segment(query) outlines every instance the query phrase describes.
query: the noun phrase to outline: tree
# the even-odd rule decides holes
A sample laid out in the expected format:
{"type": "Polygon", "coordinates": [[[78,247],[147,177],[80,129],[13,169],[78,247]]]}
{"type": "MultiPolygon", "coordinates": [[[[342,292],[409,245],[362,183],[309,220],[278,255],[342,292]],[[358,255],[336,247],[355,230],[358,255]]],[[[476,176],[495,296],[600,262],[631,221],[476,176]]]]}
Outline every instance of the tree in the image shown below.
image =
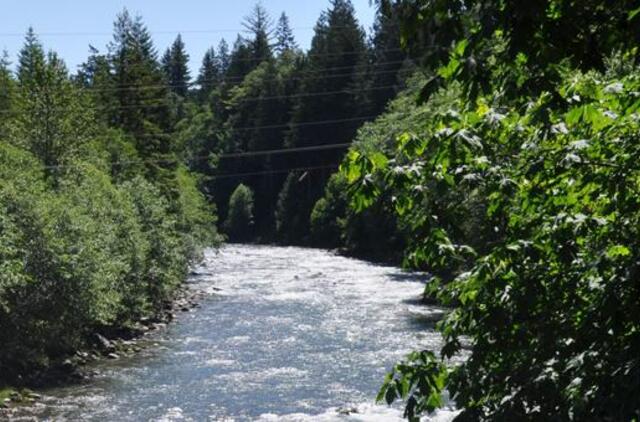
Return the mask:
{"type": "Polygon", "coordinates": [[[372,114],[378,114],[384,110],[389,100],[393,98],[404,85],[403,81],[406,76],[401,70],[411,65],[407,54],[401,47],[400,24],[397,14],[378,10],[373,28],[373,33],[371,42],[372,46],[371,87],[370,95],[372,104],[372,114]]]}
{"type": "Polygon", "coordinates": [[[524,91],[534,95],[545,90],[551,90],[561,77],[559,63],[564,62],[582,70],[596,69],[603,70],[606,58],[615,51],[626,51],[636,47],[640,41],[640,28],[636,2],[629,0],[606,1],[602,0],[572,1],[538,0],[528,2],[467,0],[452,2],[441,2],[398,0],[377,0],[379,7],[387,12],[391,11],[400,18],[403,43],[415,57],[420,57],[427,68],[437,73],[431,84],[425,90],[425,94],[432,92],[443,83],[443,79],[457,79],[465,82],[467,93],[472,97],[498,89],[513,97],[524,91]]]}
{"type": "Polygon", "coordinates": [[[179,34],[171,46],[166,51],[162,61],[162,67],[169,85],[169,89],[176,94],[184,98],[188,95],[190,77],[188,65],[189,57],[185,50],[185,45],[180,34],[179,34]]]}
{"type": "MultiPolygon", "coordinates": [[[[277,150],[283,148],[287,124],[291,116],[292,101],[290,97],[295,91],[296,68],[295,61],[283,56],[276,60],[265,61],[247,75],[241,83],[230,90],[226,103],[228,116],[224,128],[227,136],[223,138],[223,146],[228,153],[277,150]]],[[[263,237],[272,235],[274,230],[274,208],[280,188],[286,176],[282,171],[290,168],[289,160],[292,155],[284,156],[277,154],[270,155],[262,153],[256,156],[222,158],[218,164],[218,170],[223,173],[266,173],[258,177],[248,178],[241,180],[255,191],[256,211],[255,216],[257,233],[263,237]]],[[[219,201],[219,206],[223,209],[227,198],[235,187],[234,179],[221,179],[215,181],[214,197],[219,201]]]]}
{"type": "Polygon", "coordinates": [[[208,99],[212,91],[217,87],[221,80],[221,76],[222,72],[221,65],[219,58],[216,56],[215,49],[212,47],[205,52],[197,81],[199,88],[199,96],[201,101],[204,101],[208,99]]]}
{"type": "Polygon", "coordinates": [[[218,45],[218,57],[220,65],[220,72],[223,76],[226,73],[229,67],[230,61],[229,49],[227,41],[223,37],[220,41],[218,45]]]}
{"type": "Polygon", "coordinates": [[[173,129],[174,123],[169,108],[168,93],[163,73],[157,60],[157,54],[149,33],[140,16],[132,18],[126,9],[116,17],[114,28],[114,37],[109,46],[109,57],[114,79],[115,104],[112,110],[114,123],[135,138],[135,147],[142,158],[149,160],[147,167],[151,175],[155,177],[164,169],[171,169],[171,156],[174,150],[168,133],[173,129]]]}
{"type": "Polygon", "coordinates": [[[57,166],[68,161],[78,154],[82,145],[88,142],[93,135],[92,130],[94,117],[85,97],[73,86],[64,63],[55,53],[51,52],[45,56],[44,49],[31,27],[27,34],[24,45],[19,54],[18,77],[18,88],[12,134],[13,142],[25,147],[41,160],[47,168],[49,174],[57,173],[57,166]]]}
{"type": "Polygon", "coordinates": [[[225,84],[227,89],[240,83],[248,73],[256,67],[256,63],[250,46],[248,41],[239,34],[234,44],[233,49],[229,57],[229,64],[225,73],[225,84]]]}
{"type": "Polygon", "coordinates": [[[280,17],[275,31],[275,35],[276,43],[274,47],[275,51],[280,55],[288,51],[295,51],[298,47],[289,23],[289,19],[285,12],[282,12],[280,17]]]}
{"type": "Polygon", "coordinates": [[[19,60],[17,74],[21,85],[34,84],[38,82],[38,76],[42,76],[45,66],[46,66],[44,49],[33,28],[29,26],[25,39],[24,45],[19,54],[19,60]]]}
{"type": "Polygon", "coordinates": [[[224,229],[230,240],[239,242],[251,240],[253,233],[253,227],[254,223],[253,216],[254,199],[252,190],[243,184],[239,184],[230,197],[227,217],[224,224],[224,229]]]}
{"type": "Polygon", "coordinates": [[[13,111],[13,107],[15,99],[15,82],[9,68],[10,64],[7,51],[3,51],[2,56],[0,59],[0,112],[2,115],[0,118],[0,140],[6,139],[7,133],[7,126],[9,114],[13,111]]]}
{"type": "Polygon", "coordinates": [[[278,196],[275,213],[276,231],[279,242],[286,244],[303,244],[307,241],[309,221],[311,213],[311,207],[306,204],[310,203],[309,196],[310,188],[309,175],[303,172],[297,171],[289,173],[278,196]]]}
{"type": "MultiPolygon", "coordinates": [[[[285,143],[290,147],[304,147],[351,142],[357,129],[365,120],[368,113],[366,105],[367,101],[363,101],[362,73],[367,70],[367,46],[365,40],[365,34],[358,24],[353,6],[349,0],[332,0],[330,9],[322,14],[316,26],[311,48],[302,70],[302,77],[294,104],[289,133],[285,143]]],[[[308,176],[310,189],[307,195],[299,202],[300,214],[296,218],[308,229],[309,215],[314,204],[322,194],[329,172],[315,171],[308,176]]],[[[343,153],[339,148],[310,154],[301,154],[291,163],[299,167],[326,167],[338,164],[343,153]]]]}
{"type": "Polygon", "coordinates": [[[248,44],[251,54],[253,60],[252,67],[256,67],[263,61],[268,60],[272,57],[270,41],[272,21],[266,9],[258,2],[254,7],[252,14],[246,17],[243,23],[244,27],[252,36],[248,44]]]}

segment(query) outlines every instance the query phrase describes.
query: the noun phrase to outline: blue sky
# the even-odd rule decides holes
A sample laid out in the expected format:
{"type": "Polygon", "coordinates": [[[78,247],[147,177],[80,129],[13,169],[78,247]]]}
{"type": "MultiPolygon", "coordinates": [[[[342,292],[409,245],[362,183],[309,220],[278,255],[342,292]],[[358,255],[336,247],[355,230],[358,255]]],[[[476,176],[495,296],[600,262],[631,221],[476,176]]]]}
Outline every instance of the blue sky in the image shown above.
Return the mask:
{"type": "MultiPolygon", "coordinates": [[[[140,13],[153,35],[156,46],[161,53],[181,31],[191,58],[192,75],[197,71],[204,51],[210,46],[216,46],[221,38],[225,38],[231,46],[242,27],[241,22],[254,6],[256,0],[49,0],[3,0],[0,22],[0,50],[6,49],[14,63],[23,41],[23,35],[29,26],[33,26],[47,49],[55,50],[63,57],[72,71],[87,58],[89,43],[103,51],[111,38],[112,25],[116,14],[126,6],[132,13],[140,13]]],[[[329,7],[329,0],[261,0],[263,5],[275,20],[283,10],[288,14],[297,40],[301,47],[308,48],[313,34],[313,28],[321,12],[329,7]]],[[[375,12],[368,0],[352,0],[361,25],[369,30],[373,22],[375,12]]]]}

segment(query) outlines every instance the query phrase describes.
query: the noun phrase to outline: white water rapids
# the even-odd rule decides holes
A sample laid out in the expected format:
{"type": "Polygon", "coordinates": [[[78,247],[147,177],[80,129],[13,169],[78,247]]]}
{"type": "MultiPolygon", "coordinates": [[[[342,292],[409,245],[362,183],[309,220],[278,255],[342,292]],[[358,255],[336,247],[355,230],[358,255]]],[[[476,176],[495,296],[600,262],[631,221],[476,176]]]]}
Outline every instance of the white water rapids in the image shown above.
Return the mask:
{"type": "MultiPolygon", "coordinates": [[[[442,313],[441,309],[421,305],[418,300],[423,288],[424,276],[339,256],[322,250],[262,246],[229,245],[218,251],[207,251],[204,261],[189,279],[189,287],[208,292],[199,308],[182,314],[165,329],[145,336],[145,350],[134,357],[94,364],[97,375],[90,383],[44,391],[44,400],[34,407],[13,414],[15,420],[154,421],[260,420],[265,421],[390,421],[402,419],[401,404],[391,408],[373,402],[386,372],[409,351],[419,349],[440,350],[440,335],[433,330],[435,316],[442,313]]],[[[456,415],[453,408],[439,412],[425,420],[449,421],[456,415]]]]}

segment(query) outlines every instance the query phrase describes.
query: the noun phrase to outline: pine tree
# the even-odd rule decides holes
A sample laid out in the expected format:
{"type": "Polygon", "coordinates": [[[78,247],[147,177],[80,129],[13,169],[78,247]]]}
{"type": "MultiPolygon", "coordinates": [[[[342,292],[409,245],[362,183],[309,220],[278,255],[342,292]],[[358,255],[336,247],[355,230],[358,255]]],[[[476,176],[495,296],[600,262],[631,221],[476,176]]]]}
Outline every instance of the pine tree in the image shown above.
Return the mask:
{"type": "Polygon", "coordinates": [[[272,21],[266,9],[259,3],[255,5],[251,15],[245,18],[243,25],[252,36],[248,44],[253,61],[252,68],[257,66],[263,61],[268,60],[272,57],[270,41],[272,21]]]}
{"type": "Polygon", "coordinates": [[[29,27],[25,38],[24,45],[19,55],[18,71],[17,72],[19,81],[21,85],[32,84],[37,82],[36,78],[43,75],[45,65],[45,55],[43,46],[36,35],[32,27],[29,27]]]}
{"type": "Polygon", "coordinates": [[[229,67],[230,62],[230,58],[229,49],[227,41],[224,38],[219,42],[217,52],[218,50],[218,59],[220,66],[220,72],[223,76],[227,71],[229,67]]]}
{"type": "Polygon", "coordinates": [[[185,50],[185,45],[180,34],[178,35],[173,44],[166,51],[162,61],[162,67],[171,91],[184,98],[188,95],[188,90],[190,78],[188,65],[189,57],[185,50]]]}
{"type": "MultiPolygon", "coordinates": [[[[113,74],[116,97],[113,121],[136,139],[136,148],[143,158],[156,158],[165,157],[172,152],[169,135],[165,134],[172,129],[173,124],[168,106],[168,98],[164,76],[157,59],[157,54],[149,33],[140,16],[132,18],[126,9],[116,17],[114,28],[114,38],[109,47],[109,57],[113,74]]],[[[157,169],[157,165],[149,164],[150,170],[157,169]]]]}
{"type": "Polygon", "coordinates": [[[212,47],[205,52],[197,81],[199,87],[199,97],[202,102],[208,99],[211,93],[219,84],[221,76],[221,68],[219,60],[215,53],[215,49],[212,47]]]}
{"type": "Polygon", "coordinates": [[[289,19],[285,12],[282,12],[277,25],[275,33],[276,42],[275,47],[276,52],[280,55],[288,51],[295,51],[298,47],[294,37],[289,23],[289,19]]]}
{"type": "Polygon", "coordinates": [[[352,4],[349,0],[332,0],[332,8],[323,14],[317,23],[311,49],[308,54],[307,64],[304,70],[308,76],[303,79],[300,90],[302,94],[297,102],[292,122],[293,130],[288,142],[292,146],[316,145],[324,143],[347,142],[352,138],[361,122],[356,121],[323,126],[296,126],[307,121],[352,119],[362,115],[362,105],[356,101],[356,86],[360,75],[366,68],[368,51],[364,32],[358,24],[352,4]],[[327,91],[341,91],[337,94],[315,97],[305,94],[321,93],[327,91]]]}

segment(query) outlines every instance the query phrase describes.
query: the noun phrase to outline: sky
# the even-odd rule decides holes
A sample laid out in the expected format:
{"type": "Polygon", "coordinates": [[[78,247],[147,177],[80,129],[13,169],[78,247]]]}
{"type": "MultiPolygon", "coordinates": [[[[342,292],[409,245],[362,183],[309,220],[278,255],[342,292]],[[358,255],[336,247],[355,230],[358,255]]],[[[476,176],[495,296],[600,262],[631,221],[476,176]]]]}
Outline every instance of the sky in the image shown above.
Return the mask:
{"type": "MultiPolygon", "coordinates": [[[[231,47],[238,33],[243,31],[242,22],[256,4],[255,0],[3,0],[0,21],[0,50],[6,49],[14,63],[24,40],[24,34],[29,26],[33,27],[47,50],[54,50],[64,59],[72,72],[87,59],[90,44],[104,52],[107,44],[111,39],[114,18],[125,6],[133,14],[141,14],[152,35],[157,49],[161,53],[171,44],[177,34],[181,33],[191,59],[190,64],[192,75],[196,74],[205,51],[211,46],[217,46],[220,39],[225,38],[231,47]]],[[[297,41],[305,50],[309,47],[313,33],[313,28],[321,12],[329,8],[329,0],[261,0],[262,4],[276,21],[282,11],[287,13],[297,41]]],[[[373,23],[375,11],[369,0],[352,0],[360,24],[368,31],[373,23]]]]}

